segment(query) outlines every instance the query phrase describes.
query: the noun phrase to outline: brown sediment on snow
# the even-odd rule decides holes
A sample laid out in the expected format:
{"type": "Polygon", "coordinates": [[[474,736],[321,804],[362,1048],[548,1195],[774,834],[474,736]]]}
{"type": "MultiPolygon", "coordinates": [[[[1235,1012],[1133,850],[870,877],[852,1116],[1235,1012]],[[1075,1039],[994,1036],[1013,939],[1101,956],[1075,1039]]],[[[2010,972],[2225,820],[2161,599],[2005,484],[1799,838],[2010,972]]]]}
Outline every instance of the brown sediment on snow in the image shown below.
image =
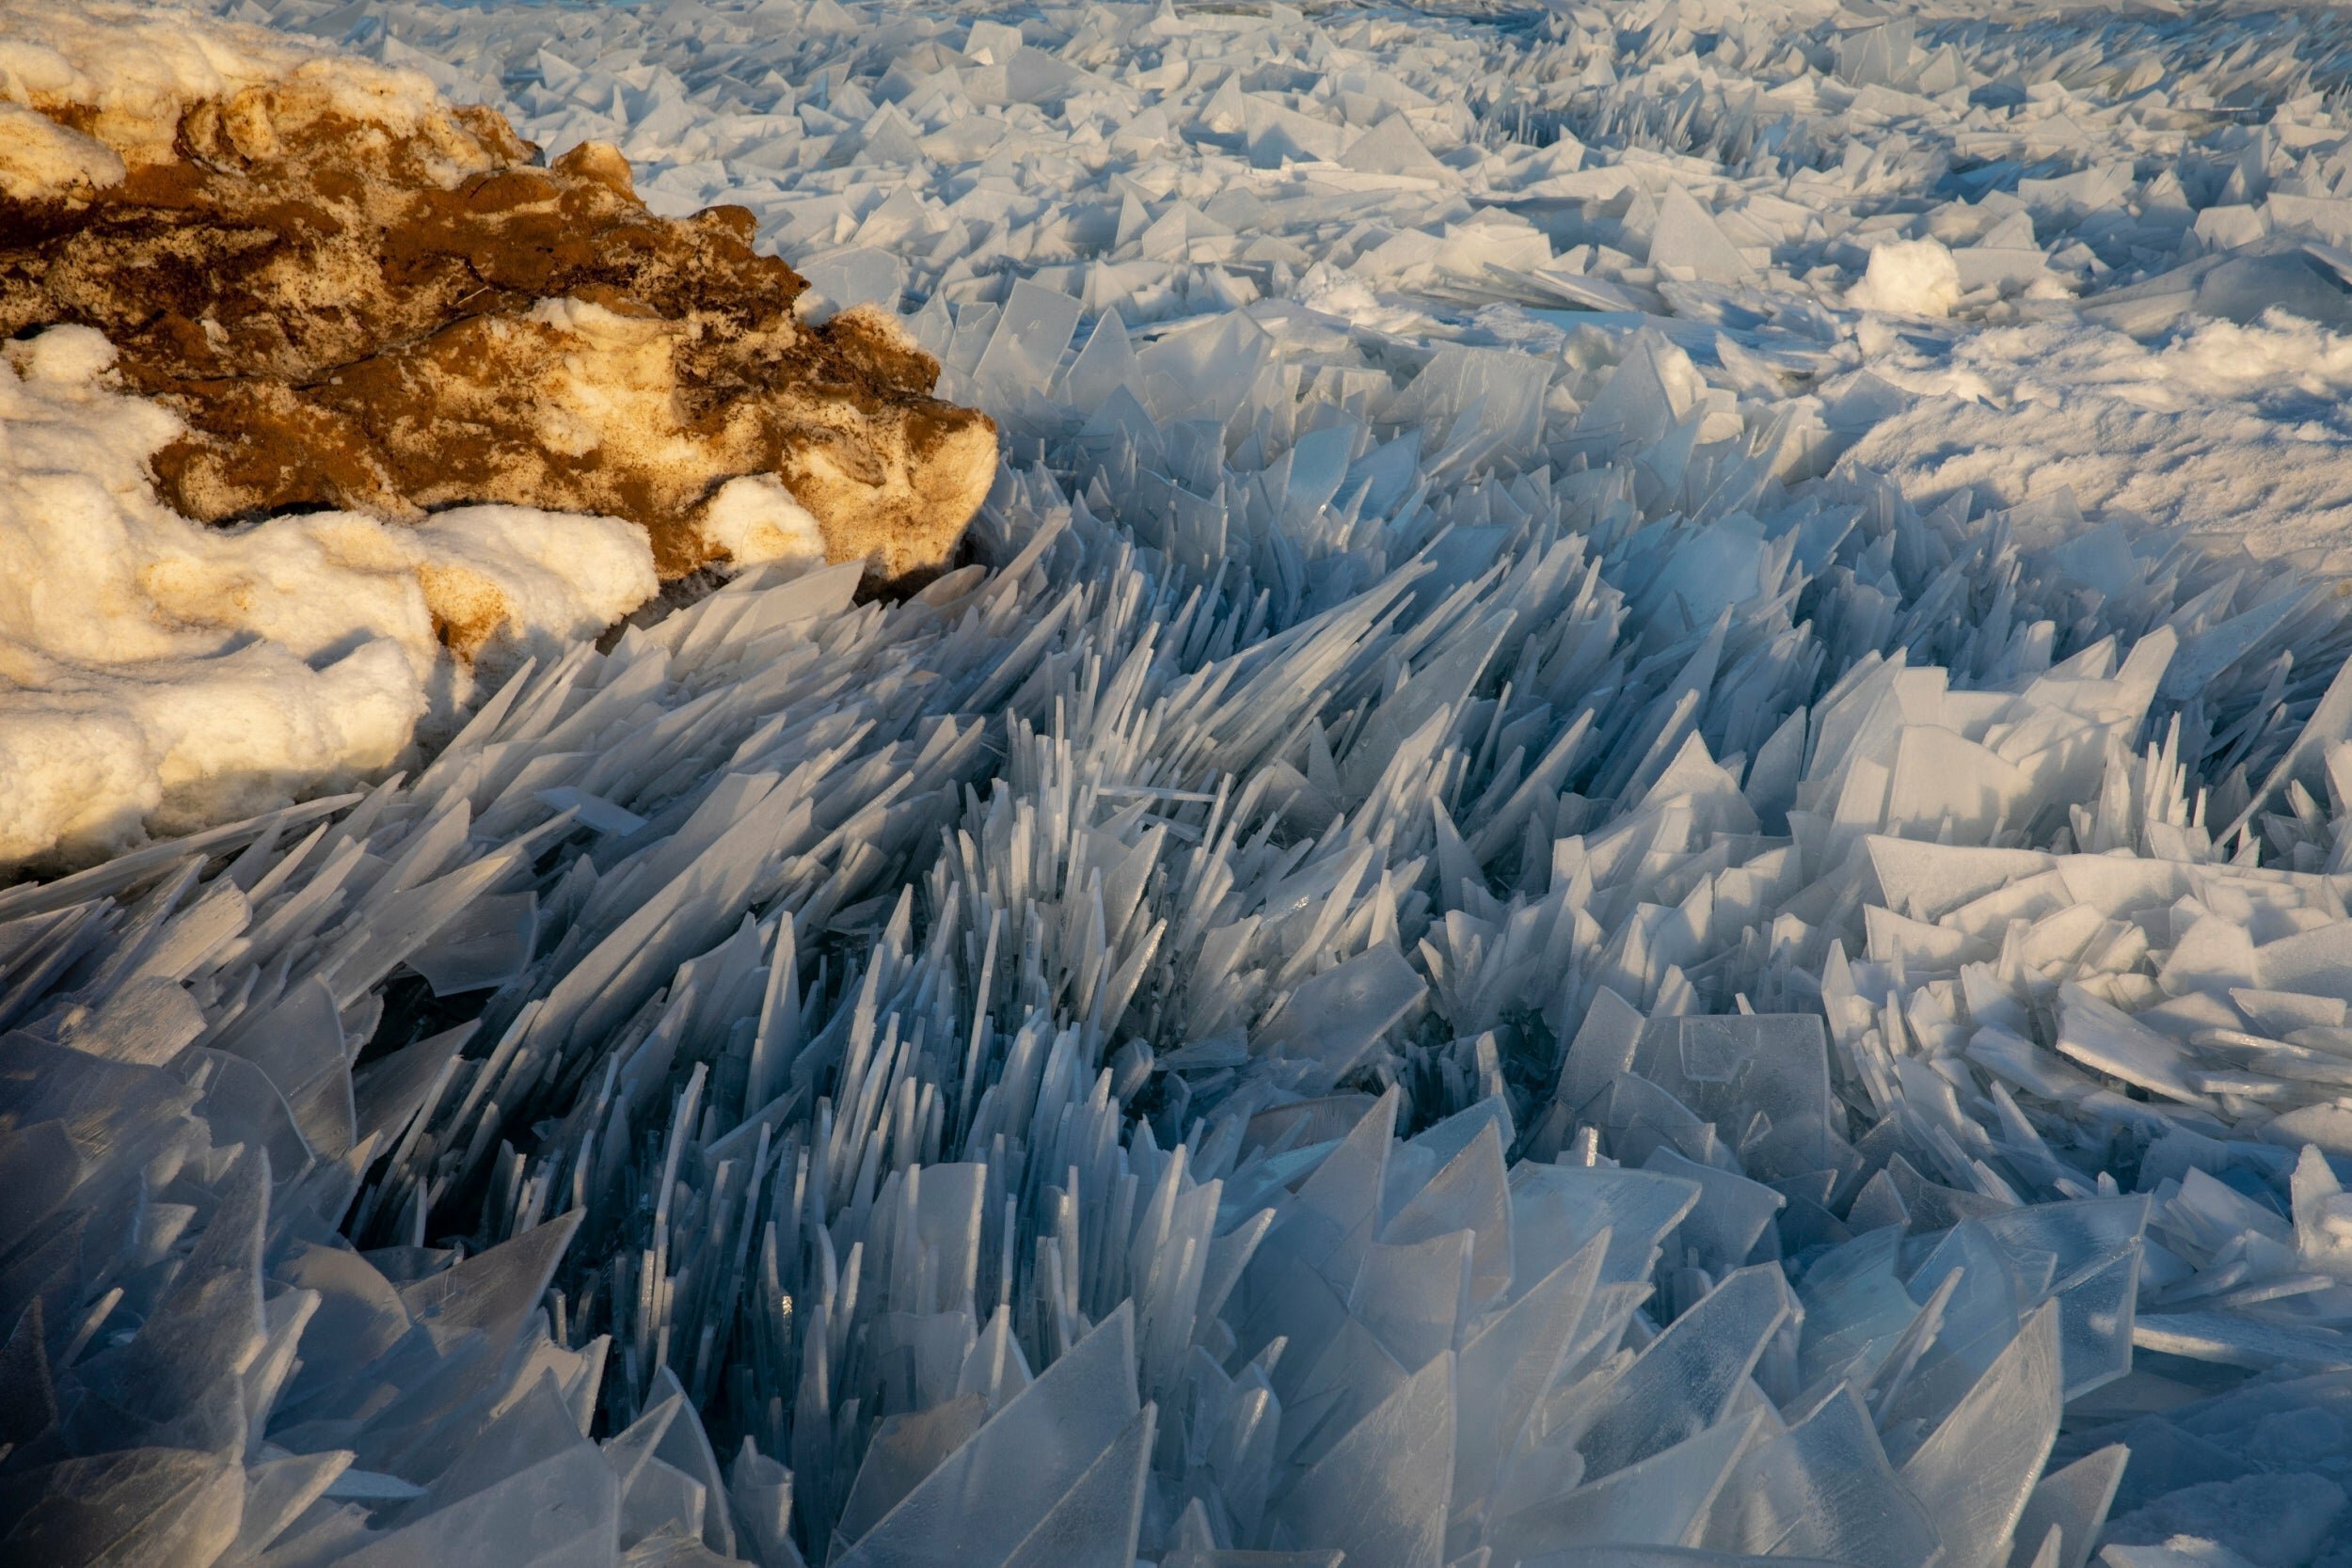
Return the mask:
{"type": "Polygon", "coordinates": [[[405,520],[449,505],[491,502],[622,516],[647,529],[661,577],[675,578],[814,517],[828,560],[866,562],[883,579],[923,572],[946,561],[994,475],[996,433],[986,416],[930,398],[938,369],[883,311],[853,310],[818,326],[795,319],[801,277],[755,246],[752,214],[727,206],[673,221],[646,210],[616,149],[587,143],[545,165],[494,111],[431,104],[399,115],[355,104],[349,76],[306,69],[183,105],[157,126],[64,96],[29,101],[44,126],[2,135],[0,194],[0,339],[60,322],[97,327],[118,347],[123,385],[177,411],[188,431],[154,456],[158,489],[183,515],[211,523],[306,508],[353,509],[405,520]],[[766,475],[771,482],[712,503],[728,481],[766,475]],[[747,532],[745,507],[765,504],[776,526],[747,532]]]}

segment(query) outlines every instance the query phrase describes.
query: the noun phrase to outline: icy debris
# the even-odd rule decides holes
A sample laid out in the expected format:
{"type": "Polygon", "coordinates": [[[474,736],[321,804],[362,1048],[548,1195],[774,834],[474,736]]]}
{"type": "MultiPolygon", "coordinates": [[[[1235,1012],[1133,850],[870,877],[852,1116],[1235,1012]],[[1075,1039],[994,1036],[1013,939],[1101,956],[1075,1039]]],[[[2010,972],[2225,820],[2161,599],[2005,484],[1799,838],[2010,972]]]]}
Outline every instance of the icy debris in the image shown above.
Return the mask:
{"type": "MultiPolygon", "coordinates": [[[[119,879],[1,897],[19,1149],[57,1146],[18,1249],[16,1387],[42,1389],[11,1468],[185,1444],[189,1410],[114,1370],[203,1331],[258,1346],[205,1364],[300,1369],[256,1392],[205,1477],[275,1530],[251,1547],[331,1560],[421,1549],[966,1560],[977,1528],[995,1561],[1290,1548],[1432,1564],[1481,1546],[1521,1558],[1589,1544],[1881,1560],[2007,1561],[2026,1521],[2069,1552],[2093,1540],[2106,1493],[2042,1492],[2044,1457],[2131,1436],[2147,1394],[2289,1341],[2325,1366],[2337,1179],[2322,1153],[2301,1155],[2291,1223],[2255,1199],[2292,1152],[2234,1136],[2240,1034],[2312,1056],[2343,1017],[2320,923],[2284,914],[2335,877],[2234,864],[2180,800],[2179,735],[2136,756],[2175,635],[2020,662],[2009,641],[1943,644],[2008,673],[2009,690],[1952,691],[1942,670],[1867,655],[1831,681],[1802,661],[1751,710],[1702,707],[1730,646],[1767,647],[1806,534],[1676,596],[1721,607],[1652,652],[1587,537],[1537,521],[1548,494],[1526,472],[1487,485],[1530,509],[1469,554],[1429,548],[1360,586],[1209,597],[1039,473],[983,520],[995,571],[949,578],[896,610],[850,605],[851,575],[738,582],[657,626],[518,674],[414,784],[390,785],[310,834],[271,825],[119,879]],[[74,1212],[120,1215],[138,1274],[41,1241],[74,1212]],[[1981,810],[1936,806],[1963,764],[1907,781],[1916,735],[1980,752],[1981,810]],[[1809,744],[1770,779],[1715,762],[1734,724],[1762,760],[1793,721],[1809,744]],[[426,955],[521,924],[524,939],[466,983],[426,955]],[[2185,957],[2201,909],[2231,909],[2262,943],[2185,957]],[[306,1455],[358,1478],[270,1505],[306,1455]],[[2103,1088],[2123,1069],[2178,1079],[2177,1102],[2103,1088]],[[2144,1149],[2133,1196],[2104,1172],[2120,1137],[2144,1149]],[[197,1280],[239,1268],[261,1319],[197,1280]],[[1719,988],[1788,1012],[1700,1011],[1719,988]],[[193,1027],[148,1025],[159,985],[193,1027]]],[[[1090,436],[1074,409],[1047,451],[1086,476],[1181,461],[1183,429],[1140,414],[1090,436]]],[[[1244,562],[1297,524],[1210,449],[1244,562]]],[[[1822,575],[1872,506],[1891,540],[1932,537],[1896,497],[1852,492],[1822,575]]],[[[27,1471],[133,1527],[152,1515],[71,1468],[27,1471]]],[[[1851,566],[1813,602],[1833,638],[1861,591],[1851,566]]],[[[2208,1481],[2193,1470],[2126,1492],[2141,1509],[2208,1481]]]]}
{"type": "MultiPolygon", "coordinates": [[[[383,12],[407,37],[513,92],[533,135],[648,148],[680,192],[733,179],[776,239],[906,256],[912,331],[958,396],[986,387],[1010,457],[973,532],[977,560],[897,606],[854,604],[857,570],[749,574],[682,612],[518,672],[414,781],[0,895],[1,1180],[29,1196],[0,1234],[6,1545],[70,1526],[206,1560],[844,1561],[1452,1563],[2310,1561],[2341,1516],[2347,1467],[2351,716],[2343,601],[2282,565],[2201,553],[2090,494],[1907,491],[1841,454],[1953,413],[1971,372],[2030,415],[2029,372],[2089,388],[2124,342],[2206,397],[2234,372],[2213,323],[2150,348],[2113,325],[2042,323],[1959,259],[2026,254],[2076,284],[2163,268],[2104,228],[2120,172],[2033,168],[2188,117],[2185,21],[2103,17],[2148,65],[2084,83],[2046,29],[1674,5],[1649,20],[1558,12],[1533,27],[1110,7],[978,23],[816,6],[383,12]],[[1994,332],[1834,314],[1872,252],[1922,235],[1854,230],[1853,206],[1952,175],[1924,217],[1994,332]],[[1534,190],[1524,222],[1476,217],[1534,190]]],[[[2145,215],[2264,202],[2307,142],[2258,132],[2133,185],[2145,215]]],[[[2210,85],[2284,102],[2302,67],[2252,47],[2210,85]]],[[[2332,342],[2275,318],[2246,331],[2328,387],[2332,342]]],[[[2304,420],[2249,376],[2216,420],[2304,420]]]]}

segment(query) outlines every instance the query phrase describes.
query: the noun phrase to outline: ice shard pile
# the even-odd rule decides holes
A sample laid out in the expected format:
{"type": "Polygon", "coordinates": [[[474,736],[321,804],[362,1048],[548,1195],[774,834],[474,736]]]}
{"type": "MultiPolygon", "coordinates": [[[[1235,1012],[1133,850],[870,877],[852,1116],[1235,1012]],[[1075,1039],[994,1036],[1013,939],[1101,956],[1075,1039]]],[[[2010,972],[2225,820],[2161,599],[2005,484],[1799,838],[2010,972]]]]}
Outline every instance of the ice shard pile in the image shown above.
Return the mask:
{"type": "MultiPolygon", "coordinates": [[[[1753,1559],[1901,1568],[2345,1564],[2352,1434],[2352,624],[2334,584],[2085,496],[1915,495],[1838,451],[1915,394],[1866,370],[1950,328],[1788,301],[1752,319],[1572,280],[1552,309],[1441,281],[1510,207],[1464,196],[1470,173],[1581,163],[1436,78],[1478,58],[1617,58],[1579,12],[1525,30],[1106,7],[974,21],[817,4],[603,12],[396,10],[452,73],[479,69],[547,121],[633,119],[677,150],[677,190],[755,155],[840,245],[944,258],[912,329],[1007,436],[970,564],[897,604],[856,602],[858,567],[745,573],[691,607],[522,668],[421,770],[0,895],[0,1552],[61,1563],[1023,1564],[1025,1568],[1650,1568],[1753,1559]],[[1232,220],[1172,154],[1110,199],[1066,150],[1180,140],[1261,206],[1232,220]],[[1160,226],[1153,296],[1097,293],[1113,252],[1160,226]],[[1280,239],[1284,200],[1322,257],[1268,292],[1280,239]],[[1420,293],[1375,292],[1351,265],[1395,245],[1420,293]],[[1439,231],[1377,226],[1424,198],[1439,231]]],[[[1879,23],[1838,37],[1841,79],[1921,87],[1915,37],[1879,23]]],[[[1654,131],[1582,62],[1561,95],[1626,167],[1654,131]]],[[[1915,251],[1845,278],[1965,312],[1915,251]]],[[[1650,213],[1672,255],[1715,255],[1689,192],[1650,213]]],[[[1999,70],[2004,41],[1963,32],[1933,70],[1999,70]]],[[[357,41],[406,64],[429,57],[367,19],[357,41]]],[[[834,304],[878,275],[873,253],[842,261],[834,304]]]]}

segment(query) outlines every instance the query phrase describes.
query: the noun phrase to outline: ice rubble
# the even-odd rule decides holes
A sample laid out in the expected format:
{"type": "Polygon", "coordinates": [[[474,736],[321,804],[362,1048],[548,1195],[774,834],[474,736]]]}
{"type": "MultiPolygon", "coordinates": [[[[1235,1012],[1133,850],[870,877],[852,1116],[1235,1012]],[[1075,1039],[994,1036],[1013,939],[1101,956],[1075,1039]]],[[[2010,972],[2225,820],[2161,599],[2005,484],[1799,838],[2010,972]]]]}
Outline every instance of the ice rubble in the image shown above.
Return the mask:
{"type": "MultiPolygon", "coordinates": [[[[975,565],[896,607],[853,604],[851,576],[746,577],[680,614],[519,673],[421,774],[0,895],[6,1190],[29,1194],[0,1235],[0,1541],[65,1561],[1184,1564],[1649,1565],[1756,1557],[1867,1564],[2338,1563],[2352,1447],[2352,628],[2330,589],[2067,496],[1951,497],[1928,509],[1837,451],[1905,406],[1934,325],[1835,315],[1867,255],[1807,289],[1716,190],[1652,200],[1642,150],[1670,139],[1818,192],[1907,188],[1931,139],[1825,140],[1887,114],[2017,142],[2141,125],[2196,34],[2159,19],[1920,36],[1895,23],[1661,10],[1621,36],[1575,12],[1533,30],[1104,8],[969,24],[815,6],[391,14],[450,80],[512,81],[533,135],[633,135],[682,205],[747,168],[777,171],[759,212],[842,247],[825,288],[927,291],[914,325],[1009,433],[975,565]],[[1799,87],[1739,111],[1692,54],[1704,29],[1722,66],[1779,60],[1799,87]],[[1498,189],[1620,226],[1572,266],[1498,189]],[[2122,31],[2146,58],[2085,81],[2122,31]]],[[[2210,81],[2259,94],[2277,52],[2268,17],[2210,81]]],[[[358,40],[404,64],[427,56],[372,26],[358,40]]],[[[2248,445],[2300,415],[2252,406],[2248,445]]]]}

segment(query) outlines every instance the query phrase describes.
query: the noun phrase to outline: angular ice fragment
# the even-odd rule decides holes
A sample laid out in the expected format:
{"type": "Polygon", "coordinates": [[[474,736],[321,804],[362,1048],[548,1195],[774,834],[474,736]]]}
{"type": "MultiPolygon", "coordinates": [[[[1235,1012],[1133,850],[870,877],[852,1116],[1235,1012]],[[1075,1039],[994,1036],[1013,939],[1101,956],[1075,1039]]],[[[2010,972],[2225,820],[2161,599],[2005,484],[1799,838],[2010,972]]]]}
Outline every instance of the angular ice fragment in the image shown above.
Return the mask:
{"type": "Polygon", "coordinates": [[[532,893],[482,896],[405,959],[409,968],[424,977],[437,998],[501,986],[522,972],[533,956],[537,931],[537,898],[532,893]]]}
{"type": "Polygon", "coordinates": [[[1417,1370],[1440,1352],[1453,1348],[1470,1291],[1470,1257],[1475,1234],[1464,1228],[1398,1244],[1375,1243],[1366,1254],[1348,1304],[1350,1312],[1377,1337],[1383,1346],[1407,1372],[1417,1370]]]}
{"type": "Polygon", "coordinates": [[[1385,1224],[1379,1238],[1390,1244],[1406,1245],[1432,1237],[1467,1230],[1474,1236],[1467,1307],[1479,1310],[1510,1286],[1513,1271],[1511,1212],[1500,1125],[1490,1120],[1481,1125],[1473,1137],[1385,1224]]]}
{"type": "Polygon", "coordinates": [[[2212,1101],[2193,1087],[2184,1075],[2191,1060],[2180,1045],[2139,1023],[2078,985],[2069,983],[2060,988],[2060,1022],[2057,1044],[2060,1053],[2138,1086],[2192,1106],[2212,1108],[2212,1101]]]}
{"type": "Polygon", "coordinates": [[[685,1403],[682,1391],[675,1391],[649,1402],[627,1427],[605,1439],[600,1447],[608,1465],[612,1468],[625,1496],[647,1465],[652,1462],[658,1446],[685,1403]]]}
{"type": "Polygon", "coordinates": [[[777,1462],[759,1453],[748,1435],[729,1471],[728,1489],[739,1525],[755,1560],[794,1568],[801,1558],[789,1535],[792,1501],[792,1475],[777,1462]]]}
{"type": "Polygon", "coordinates": [[[1551,367],[1545,359],[1524,352],[1451,344],[1442,345],[1388,407],[1387,417],[1400,423],[1419,423],[1442,432],[1449,447],[1459,444],[1473,427],[1494,447],[1516,452],[1534,445],[1541,432],[1551,367]]]}
{"type": "Polygon", "coordinates": [[[348,1061],[340,1006],[329,986],[314,976],[296,985],[274,1006],[241,1020],[214,1042],[217,1049],[246,1058],[262,1069],[284,1099],[313,1150],[328,1158],[342,1153],[354,1142],[355,1124],[349,1098],[348,1061]]]}
{"type": "Polygon", "coordinates": [[[617,1481],[593,1444],[579,1438],[575,1429],[573,1445],[545,1456],[496,1482],[378,1537],[338,1561],[358,1568],[428,1568],[478,1556],[517,1568],[600,1568],[616,1563],[620,1503],[617,1481]]]}
{"type": "Polygon", "coordinates": [[[1281,1012],[1256,1035],[1257,1049],[1313,1062],[1323,1082],[1334,1082],[1352,1069],[1426,993],[1426,984],[1395,946],[1382,942],[1307,980],[1292,992],[1281,1012]]]}
{"type": "Polygon", "coordinates": [[[1141,383],[1136,358],[1124,325],[1116,311],[1104,309],[1084,347],[1058,380],[1058,400],[1089,412],[1100,408],[1115,388],[1126,388],[1131,394],[1139,391],[1141,383]]]}
{"type": "Polygon", "coordinates": [[[447,1508],[460,1500],[497,1486],[530,1468],[585,1444],[551,1372],[544,1374],[501,1413],[496,1416],[458,1449],[405,1517],[414,1518],[447,1508]]]}
{"type": "Polygon", "coordinates": [[[1791,1302],[1778,1267],[1768,1263],[1735,1272],[1669,1326],[1600,1397],[1603,1408],[1580,1444],[1589,1476],[1602,1477],[1692,1437],[1723,1418],[1771,1339],[1788,1317],[1791,1302]]]}
{"type": "Polygon", "coordinates": [[[1540,1280],[1525,1285],[1508,1307],[1491,1317],[1461,1351],[1456,1370],[1464,1398],[1458,1414],[1454,1491],[1457,1512],[1483,1502],[1505,1454],[1522,1441],[1531,1416],[1571,1347],[1575,1331],[1592,1299],[1610,1241],[1606,1231],[1591,1239],[1540,1280]]]}
{"type": "Polygon", "coordinates": [[[138,1423],[165,1428],[185,1417],[208,1424],[199,1408],[212,1402],[220,1379],[245,1370],[263,1346],[264,1325],[261,1260],[270,1178],[267,1155],[246,1150],[225,1171],[213,1214],[167,1287],[151,1305],[151,1321],[141,1333],[93,1354],[76,1368],[76,1377],[138,1423]]]}
{"type": "Polygon", "coordinates": [[[1669,184],[1659,205],[1659,214],[1646,255],[1651,266],[1685,269],[1700,281],[1735,284],[1753,276],[1753,269],[1724,233],[1711,214],[1679,183],[1669,184]]]}
{"type": "Polygon", "coordinates": [[[400,1293],[405,1307],[429,1333],[437,1344],[445,1347],[469,1331],[481,1330],[495,1343],[502,1343],[539,1305],[562,1256],[584,1216],[576,1209],[448,1269],[405,1287],[400,1293]]]}
{"type": "Polygon", "coordinates": [[[2027,1316],[2008,1346],[1953,1410],[1902,1466],[1901,1474],[1934,1523],[1952,1568],[1994,1568],[2006,1561],[2013,1532],[2055,1440],[2063,1401],[2059,1371],[2058,1308],[2046,1302],[2027,1316]]]}
{"type": "Polygon", "coordinates": [[[265,1150],[275,1169],[297,1174],[311,1165],[313,1152],[284,1097],[262,1070],[250,1062],[220,1053],[199,1051],[197,1054],[209,1069],[204,1097],[197,1107],[215,1137],[265,1150]]]}
{"type": "Polygon", "coordinates": [[[73,1047],[124,1061],[158,1066],[169,1064],[186,1045],[203,1034],[207,1022],[202,1009],[183,986],[170,978],[151,977],[130,982],[114,991],[88,1020],[73,1026],[64,1037],[73,1047]]]}
{"type": "Polygon", "coordinates": [[[43,1311],[40,1297],[35,1297],[23,1310],[5,1343],[0,1343],[0,1441],[13,1449],[24,1446],[46,1433],[58,1417],[45,1343],[43,1311]]]}
{"type": "Polygon", "coordinates": [[[1587,1542],[1671,1546],[1691,1544],[1764,1417],[1758,1409],[1709,1426],[1668,1449],[1547,1501],[1515,1513],[1494,1525],[1490,1539],[1506,1560],[1530,1560],[1546,1547],[1587,1542]]]}
{"type": "Polygon", "coordinates": [[[989,1414],[988,1401],[978,1393],[969,1393],[922,1411],[890,1416],[877,1426],[834,1528],[843,1541],[857,1541],[927,1477],[977,1432],[989,1414]]]}
{"type": "MultiPolygon", "coordinates": [[[[1644,1170],[1694,1181],[1702,1191],[1698,1204],[1668,1241],[1669,1261],[1679,1263],[1685,1256],[1711,1273],[1724,1273],[1746,1263],[1788,1200],[1772,1189],[1731,1173],[1692,1162],[1670,1148],[1654,1149],[1643,1165],[1644,1170]]],[[[1778,1238],[1773,1236],[1770,1244],[1777,1251],[1778,1238]]]]}
{"type": "Polygon", "coordinates": [[[315,1501],[329,1491],[332,1482],[346,1472],[353,1456],[348,1450],[330,1450],[323,1453],[288,1455],[247,1466],[246,1489],[236,1539],[229,1555],[231,1561],[240,1554],[255,1558],[315,1501]]]}
{"type": "Polygon", "coordinates": [[[2296,1328],[2239,1313],[2200,1310],[2176,1310],[2137,1314],[2131,1335],[2136,1347],[2222,1365],[2256,1370],[2290,1367],[2312,1370],[2352,1370],[2352,1338],[2323,1330],[2296,1328]]]}
{"type": "Polygon", "coordinates": [[[1344,132],[1340,127],[1287,108],[1260,93],[1244,93],[1241,105],[1244,133],[1252,166],[1260,168],[1279,168],[1285,161],[1316,162],[1336,160],[1347,143],[1344,132]]]}
{"type": "Polygon", "coordinates": [[[1276,1511],[1279,1524],[1295,1542],[1338,1547],[1353,1568],[1442,1568],[1453,1467],[1455,1419],[1454,1358],[1451,1352],[1437,1356],[1329,1448],[1296,1481],[1276,1511]]]}
{"type": "Polygon", "coordinates": [[[1338,160],[1344,166],[1360,172],[1391,174],[1442,182],[1454,178],[1452,170],[1435,157],[1403,114],[1395,112],[1348,145],[1338,160]]]}
{"type": "Polygon", "coordinates": [[[1618,1075],[1631,1069],[1645,1020],[1614,991],[1604,986],[1597,990],[1582,1022],[1567,1049],[1555,1098],[1581,1119],[1597,1120],[1600,1101],[1618,1075]]]}
{"type": "Polygon", "coordinates": [[[1892,1470],[1867,1411],[1851,1384],[1839,1384],[1780,1435],[1769,1436],[1744,1457],[1736,1471],[1708,1535],[1709,1543],[1772,1556],[1820,1556],[1867,1568],[1900,1568],[1935,1560],[1939,1541],[1934,1527],[1892,1470]]]}
{"type": "Polygon", "coordinates": [[[1249,398],[1262,370],[1273,356],[1274,341],[1246,314],[1236,313],[1206,319],[1159,339],[1136,356],[1145,389],[1144,402],[1153,419],[1164,424],[1193,418],[1209,419],[1222,425],[1238,413],[1249,398]]]}
{"type": "Polygon", "coordinates": [[[26,1560],[119,1565],[214,1561],[237,1539],[246,1480],[235,1458],[181,1449],[141,1447],[66,1460],[13,1475],[11,1482],[30,1503],[5,1538],[10,1557],[26,1560]]]}
{"type": "Polygon", "coordinates": [[[479,1022],[469,1022],[383,1056],[353,1075],[353,1094],[358,1138],[375,1137],[385,1148],[397,1139],[425,1102],[445,1069],[477,1030],[479,1022]]]}
{"type": "Polygon", "coordinates": [[[1041,394],[1054,381],[1063,355],[1084,309],[1080,301],[1024,278],[1016,282],[993,335],[973,372],[974,382],[986,393],[1015,400],[1025,390],[1041,394]]]}
{"type": "Polygon", "coordinates": [[[2022,1568],[2031,1548],[2054,1528],[2059,1535],[2059,1548],[2054,1568],[2082,1568],[2095,1544],[2131,1453],[2126,1447],[2115,1443],[2043,1476],[2030,1494],[2014,1533],[2015,1546],[2010,1560],[2010,1568],[2022,1568]]]}
{"type": "Polygon", "coordinates": [[[719,1464],[697,1411],[678,1379],[674,1368],[664,1365],[652,1381],[651,1395],[655,1398],[676,1397],[680,1402],[677,1417],[660,1433],[655,1446],[655,1458],[689,1479],[707,1503],[699,1516],[701,1538],[714,1552],[730,1557],[735,1549],[734,1528],[725,1503],[725,1486],[719,1464]]]}
{"type": "MultiPolygon", "coordinates": [[[[2193,308],[2199,314],[2250,325],[2269,309],[2278,309],[2339,332],[2352,326],[2352,303],[2341,276],[2331,267],[2318,264],[2307,254],[2293,252],[2283,254],[2233,256],[2219,261],[2196,279],[2193,308]]],[[[2269,204],[2276,205],[2281,198],[2274,194],[2269,204]]]]}
{"type": "Polygon", "coordinates": [[[1005,1568],[1133,1568],[1141,1524],[1155,1423],[1155,1407],[1146,1404],[1099,1457],[1050,1508],[1003,1561],[1005,1568]]]}
{"type": "MultiPolygon", "coordinates": [[[[794,264],[809,283],[813,305],[821,299],[830,315],[863,305],[877,305],[895,313],[898,309],[909,278],[906,259],[894,250],[870,246],[857,246],[814,257],[797,258],[794,264]]],[[[871,155],[876,150],[870,141],[866,150],[871,155]]],[[[905,150],[914,150],[911,141],[905,150]]]]}
{"type": "Polygon", "coordinates": [[[1705,388],[1687,355],[1655,331],[1636,333],[1624,357],[1578,418],[1578,434],[1613,435],[1629,447],[1645,448],[1662,441],[1705,388]]]}
{"type": "Polygon", "coordinates": [[[836,1568],[877,1568],[882,1564],[952,1568],[971,1561],[1002,1561],[1025,1542],[1070,1491],[1119,1443],[1141,1410],[1135,1385],[1132,1307],[1124,1303],[992,1418],[835,1560],[836,1568]]]}
{"type": "Polygon", "coordinates": [[[1567,1258],[1594,1237],[1608,1233],[1607,1253],[1599,1274],[1603,1283],[1648,1278],[1659,1242],[1690,1213],[1701,1196],[1694,1182],[1641,1171],[1521,1164],[1510,1171],[1515,1277],[1522,1290],[1547,1275],[1555,1259],[1567,1258]]]}

